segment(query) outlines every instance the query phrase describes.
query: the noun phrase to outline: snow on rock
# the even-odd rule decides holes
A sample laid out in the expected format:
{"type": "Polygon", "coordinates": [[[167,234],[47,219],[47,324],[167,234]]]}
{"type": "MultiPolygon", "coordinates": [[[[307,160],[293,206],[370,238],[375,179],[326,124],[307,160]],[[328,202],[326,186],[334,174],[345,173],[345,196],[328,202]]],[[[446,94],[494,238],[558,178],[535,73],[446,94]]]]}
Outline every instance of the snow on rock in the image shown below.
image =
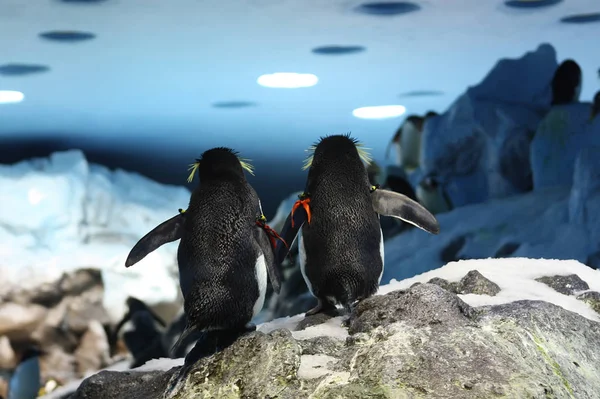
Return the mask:
{"type": "Polygon", "coordinates": [[[459,282],[470,270],[476,270],[488,279],[500,287],[500,292],[494,296],[469,294],[458,296],[471,306],[499,305],[522,300],[540,300],[554,304],[592,320],[600,322],[600,315],[584,302],[576,298],[585,292],[600,292],[600,270],[595,270],[577,261],[569,260],[514,258],[505,259],[465,260],[449,263],[443,267],[400,281],[393,280],[387,285],[381,287],[377,295],[381,295],[401,289],[407,289],[415,283],[425,283],[434,278],[440,278],[450,282],[459,282]],[[564,295],[540,281],[535,280],[545,277],[576,275],[588,285],[589,289],[576,291],[571,295],[564,295]]]}
{"type": "Polygon", "coordinates": [[[438,268],[451,261],[463,259],[472,259],[510,257],[573,259],[585,263],[589,256],[600,249],[600,212],[596,211],[600,209],[600,191],[592,191],[581,199],[586,205],[586,217],[578,221],[571,221],[569,214],[569,206],[572,196],[569,186],[536,191],[501,199],[492,200],[486,203],[469,205],[437,216],[440,226],[440,235],[431,235],[418,229],[414,229],[385,241],[385,268],[381,283],[388,283],[391,279],[402,280],[438,268]]]}
{"type": "Polygon", "coordinates": [[[437,175],[451,200],[454,207],[483,202],[490,198],[504,197],[513,193],[526,191],[530,185],[528,144],[539,122],[548,110],[551,98],[550,83],[557,65],[555,48],[548,44],[542,44],[535,51],[529,52],[519,59],[501,59],[479,85],[467,89],[446,112],[430,119],[424,128],[421,152],[422,175],[437,175]]]}
{"type": "Polygon", "coordinates": [[[112,171],[100,165],[89,164],[80,150],[53,153],[49,158],[34,159],[11,165],[0,165],[0,241],[11,244],[0,246],[0,274],[3,280],[1,291],[15,284],[32,287],[59,278],[62,272],[84,267],[96,267],[102,269],[105,286],[104,302],[114,322],[125,312],[125,300],[130,294],[150,304],[176,301],[178,297],[176,254],[177,243],[171,243],[162,247],[131,268],[125,268],[124,262],[132,246],[144,235],[160,223],[176,214],[178,208],[186,208],[190,194],[187,188],[163,185],[137,174],[120,170],[112,171]]]}
{"type": "MultiPolygon", "coordinates": [[[[270,394],[285,398],[301,398],[335,392],[341,395],[355,393],[360,397],[383,391],[395,392],[400,396],[413,392],[411,383],[426,384],[431,397],[488,397],[491,393],[512,396],[526,392],[536,397],[550,386],[565,392],[573,390],[583,398],[600,388],[600,379],[584,377],[595,367],[595,358],[600,352],[600,312],[592,300],[600,296],[600,272],[574,261],[514,258],[510,259],[484,259],[455,262],[415,277],[381,286],[377,295],[361,302],[350,316],[347,328],[342,323],[343,317],[334,317],[298,331],[304,315],[282,318],[257,326],[257,331],[241,337],[230,348],[199,361],[191,372],[181,397],[185,398],[203,394],[208,397],[216,397],[232,389],[247,397],[270,394]],[[457,294],[427,283],[433,279],[450,283],[486,281],[492,289],[489,294],[457,294]],[[497,370],[479,380],[474,376],[473,368],[485,371],[497,370]],[[410,384],[395,385],[399,372],[410,384]],[[547,365],[560,368],[558,373],[546,373],[547,365]],[[399,368],[397,364],[411,364],[415,367],[399,368]],[[522,375],[524,380],[514,381],[514,375],[522,375]],[[456,380],[458,384],[446,384],[449,379],[456,380]],[[564,377],[570,385],[560,385],[564,377]],[[567,354],[562,350],[565,346],[571,348],[567,354]],[[560,288],[567,283],[567,292],[560,288]],[[245,381],[241,387],[236,381],[245,381]]],[[[183,359],[156,359],[126,373],[108,372],[97,374],[82,383],[73,398],[101,398],[114,393],[143,395],[147,398],[159,398],[172,374],[183,364],[183,359]]],[[[59,388],[62,394],[72,392],[77,386],[59,388]]],[[[44,398],[55,399],[62,397],[55,392],[44,398]]]]}
{"type": "MultiPolygon", "coordinates": [[[[572,186],[575,161],[579,153],[588,141],[588,136],[595,134],[588,128],[590,124],[591,103],[573,103],[554,106],[539,124],[530,147],[531,169],[532,167],[534,189],[558,186],[572,186]]],[[[595,133],[600,135],[600,130],[595,133]]]]}

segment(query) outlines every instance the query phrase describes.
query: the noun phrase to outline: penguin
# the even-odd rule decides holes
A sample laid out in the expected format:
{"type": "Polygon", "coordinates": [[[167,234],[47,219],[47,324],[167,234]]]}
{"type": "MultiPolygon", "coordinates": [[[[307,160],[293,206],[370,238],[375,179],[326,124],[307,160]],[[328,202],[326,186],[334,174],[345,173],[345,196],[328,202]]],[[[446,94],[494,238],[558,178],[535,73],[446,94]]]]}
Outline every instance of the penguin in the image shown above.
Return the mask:
{"type": "Polygon", "coordinates": [[[592,107],[591,116],[591,120],[595,120],[594,119],[598,114],[600,114],[600,91],[598,91],[595,95],[592,107]]]}
{"type": "Polygon", "coordinates": [[[556,105],[567,104],[578,101],[582,85],[582,72],[580,66],[574,60],[568,59],[561,63],[554,74],[551,84],[552,92],[552,100],[551,105],[556,105]]]}
{"type": "MultiPolygon", "coordinates": [[[[439,234],[439,225],[434,216],[416,202],[401,194],[370,185],[365,164],[370,163],[370,157],[361,143],[349,134],[324,136],[309,149],[310,154],[303,167],[308,173],[305,190],[293,207],[280,233],[284,241],[291,245],[298,234],[300,268],[310,293],[318,299],[318,304],[304,315],[309,316],[319,313],[336,314],[338,304],[350,312],[356,303],[373,295],[378,289],[384,268],[384,244],[379,215],[392,216],[403,220],[433,234],[439,234]]],[[[278,242],[276,251],[278,263],[284,258],[289,250],[278,242]]]]}
{"type": "Polygon", "coordinates": [[[244,175],[244,170],[253,173],[252,165],[231,148],[219,147],[205,151],[190,167],[189,183],[198,172],[200,184],[193,191],[187,209],[159,225],[145,236],[133,247],[124,265],[130,267],[165,243],[180,240],[177,253],[180,286],[184,300],[184,311],[186,315],[186,327],[172,349],[173,352],[187,336],[198,331],[230,331],[245,332],[257,329],[249,321],[259,313],[263,306],[266,293],[268,276],[275,292],[280,292],[281,278],[274,252],[273,235],[279,236],[266,225],[259,197],[244,175]]]}
{"type": "Polygon", "coordinates": [[[21,359],[9,381],[7,399],[34,399],[38,397],[38,394],[41,388],[41,379],[39,357],[43,352],[38,348],[33,346],[26,349],[21,359]]]}
{"type": "Polygon", "coordinates": [[[119,331],[129,320],[133,325],[133,329],[123,334],[123,339],[128,349],[133,357],[133,361],[129,368],[135,368],[144,364],[149,360],[168,356],[167,350],[163,346],[162,335],[163,331],[160,327],[166,328],[166,323],[143,302],[135,297],[128,297],[127,301],[128,311],[123,318],[117,325],[111,337],[112,347],[117,340],[119,331]]]}

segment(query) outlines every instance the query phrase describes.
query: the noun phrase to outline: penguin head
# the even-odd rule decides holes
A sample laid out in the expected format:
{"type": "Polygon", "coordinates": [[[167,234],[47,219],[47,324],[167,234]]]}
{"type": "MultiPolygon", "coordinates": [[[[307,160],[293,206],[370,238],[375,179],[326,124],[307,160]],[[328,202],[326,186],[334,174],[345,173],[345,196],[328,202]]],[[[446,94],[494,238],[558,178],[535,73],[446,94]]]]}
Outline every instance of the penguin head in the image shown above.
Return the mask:
{"type": "Polygon", "coordinates": [[[253,175],[253,168],[248,159],[240,158],[237,152],[232,149],[224,147],[217,147],[206,151],[189,167],[190,173],[188,178],[188,182],[192,181],[195,173],[198,172],[200,182],[216,179],[230,178],[233,177],[244,179],[244,169],[253,175]]]}
{"type": "Polygon", "coordinates": [[[554,74],[552,81],[552,105],[566,104],[578,101],[582,84],[582,72],[580,66],[574,60],[568,59],[561,63],[554,74]]]}
{"type": "Polygon", "coordinates": [[[314,144],[307,150],[310,154],[305,161],[303,169],[320,170],[323,168],[338,167],[355,167],[359,164],[361,169],[366,171],[365,164],[368,165],[372,162],[371,158],[367,151],[359,141],[348,134],[340,134],[322,137],[319,141],[314,144]]]}

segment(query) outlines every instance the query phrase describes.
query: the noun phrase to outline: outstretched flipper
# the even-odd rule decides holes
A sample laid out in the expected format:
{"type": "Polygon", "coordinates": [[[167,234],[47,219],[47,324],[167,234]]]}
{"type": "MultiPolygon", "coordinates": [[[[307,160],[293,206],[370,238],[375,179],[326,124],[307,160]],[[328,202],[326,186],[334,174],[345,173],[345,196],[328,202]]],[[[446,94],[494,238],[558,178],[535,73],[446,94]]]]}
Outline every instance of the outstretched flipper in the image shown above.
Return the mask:
{"type": "Polygon", "coordinates": [[[137,242],[130,252],[126,260],[125,265],[127,267],[134,265],[145,257],[150,253],[167,243],[172,242],[181,238],[183,231],[183,227],[186,216],[185,212],[180,210],[181,213],[162,223],[148,233],[137,242]]]}
{"type": "Polygon", "coordinates": [[[298,201],[294,205],[290,213],[286,219],[280,233],[283,242],[279,241],[275,250],[276,261],[281,264],[289,252],[290,249],[295,240],[300,229],[305,222],[309,224],[311,219],[310,202],[310,197],[306,194],[301,194],[298,201]]]}
{"type": "MultiPolygon", "coordinates": [[[[281,241],[281,237],[265,223],[264,215],[256,223],[253,233],[255,241],[259,247],[264,256],[268,274],[272,286],[275,293],[279,294],[281,289],[282,277],[280,269],[280,264],[276,259],[274,251],[278,240],[281,241]]],[[[287,245],[284,241],[283,245],[287,245]]]]}
{"type": "Polygon", "coordinates": [[[440,228],[437,219],[425,208],[415,201],[404,195],[388,190],[380,189],[376,186],[374,186],[371,196],[373,208],[378,214],[397,218],[402,220],[432,234],[439,234],[440,228]]]}

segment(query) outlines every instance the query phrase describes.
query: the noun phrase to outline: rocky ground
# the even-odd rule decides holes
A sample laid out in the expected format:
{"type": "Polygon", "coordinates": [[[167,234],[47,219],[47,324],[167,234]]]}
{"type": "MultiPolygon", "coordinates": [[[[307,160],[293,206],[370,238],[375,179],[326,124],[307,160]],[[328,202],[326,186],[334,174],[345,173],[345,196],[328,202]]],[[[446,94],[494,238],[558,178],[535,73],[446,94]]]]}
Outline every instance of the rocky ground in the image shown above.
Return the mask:
{"type": "Polygon", "coordinates": [[[62,276],[58,281],[27,290],[14,289],[0,297],[0,368],[3,372],[0,376],[0,396],[6,397],[6,386],[8,377],[17,364],[24,350],[33,346],[42,350],[43,354],[40,358],[42,382],[55,381],[59,386],[90,374],[112,363],[126,354],[125,348],[114,347],[112,354],[107,333],[111,327],[107,313],[103,305],[104,286],[101,271],[94,269],[80,269],[62,276]]]}
{"type": "MultiPolygon", "coordinates": [[[[341,317],[325,320],[322,316],[287,318],[287,324],[270,323],[273,329],[262,328],[243,337],[223,351],[197,362],[185,379],[183,388],[174,398],[346,398],[570,398],[596,398],[600,388],[600,375],[597,360],[600,356],[600,323],[548,302],[525,300],[492,306],[471,307],[456,294],[498,295],[500,287],[474,270],[455,283],[439,279],[363,300],[344,324],[341,317]]],[[[161,398],[165,389],[180,367],[174,367],[166,371],[101,372],[85,380],[71,399],[161,398]]],[[[587,283],[575,276],[547,276],[539,281],[566,295],[572,295],[586,289],[587,283]]],[[[576,297],[599,311],[599,292],[589,291],[576,297]]]]}

